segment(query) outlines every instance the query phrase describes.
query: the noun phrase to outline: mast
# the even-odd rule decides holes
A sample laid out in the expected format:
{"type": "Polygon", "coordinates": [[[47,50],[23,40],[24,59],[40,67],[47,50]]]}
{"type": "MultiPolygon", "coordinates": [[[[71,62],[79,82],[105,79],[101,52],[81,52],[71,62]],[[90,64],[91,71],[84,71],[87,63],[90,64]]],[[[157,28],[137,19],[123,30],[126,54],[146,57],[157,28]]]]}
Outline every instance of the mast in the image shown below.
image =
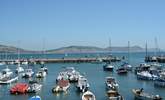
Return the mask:
{"type": "Polygon", "coordinates": [[[157,38],[155,36],[155,56],[157,56],[158,51],[158,47],[157,38]]]}
{"type": "Polygon", "coordinates": [[[146,41],[145,49],[146,57],[148,57],[148,48],[147,43],[146,41]]]}
{"type": "Polygon", "coordinates": [[[128,63],[130,63],[130,41],[128,41],[128,63]]]}
{"type": "Polygon", "coordinates": [[[111,49],[112,51],[111,46],[111,38],[109,38],[109,53],[111,56],[111,49]]]}

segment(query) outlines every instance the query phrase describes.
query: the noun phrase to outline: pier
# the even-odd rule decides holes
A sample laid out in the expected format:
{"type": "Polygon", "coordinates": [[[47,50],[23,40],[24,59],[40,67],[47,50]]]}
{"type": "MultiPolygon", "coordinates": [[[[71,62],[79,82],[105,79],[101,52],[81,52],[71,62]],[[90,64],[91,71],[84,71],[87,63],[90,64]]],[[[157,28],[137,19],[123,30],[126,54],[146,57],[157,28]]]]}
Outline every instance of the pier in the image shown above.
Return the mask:
{"type": "Polygon", "coordinates": [[[165,56],[149,56],[145,57],[145,62],[154,62],[165,63],[165,56]]]}
{"type": "MultiPolygon", "coordinates": [[[[92,58],[50,58],[44,59],[46,58],[33,59],[35,58],[31,59],[21,59],[18,61],[22,62],[27,61],[29,63],[34,62],[38,63],[37,64],[42,62],[49,63],[92,63],[107,62],[117,62],[121,61],[121,59],[117,57],[111,58],[104,57],[100,57],[98,58],[94,57],[92,58]]],[[[12,62],[16,62],[19,60],[17,59],[9,59],[7,60],[0,60],[0,62],[4,62],[8,63],[12,62]]]]}

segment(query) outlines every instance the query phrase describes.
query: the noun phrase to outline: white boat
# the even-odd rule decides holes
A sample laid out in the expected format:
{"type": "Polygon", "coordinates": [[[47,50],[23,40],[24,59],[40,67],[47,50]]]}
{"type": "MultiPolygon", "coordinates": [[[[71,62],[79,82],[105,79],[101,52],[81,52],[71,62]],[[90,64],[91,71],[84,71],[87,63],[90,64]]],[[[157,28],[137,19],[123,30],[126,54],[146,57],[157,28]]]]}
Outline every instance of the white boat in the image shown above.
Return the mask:
{"type": "Polygon", "coordinates": [[[68,80],[69,80],[69,78],[66,72],[60,72],[58,76],[57,77],[56,82],[58,82],[58,81],[63,79],[68,80]]]}
{"type": "Polygon", "coordinates": [[[113,71],[114,67],[113,65],[109,64],[105,64],[103,67],[104,71],[113,71]]]}
{"type": "Polygon", "coordinates": [[[5,65],[5,62],[0,62],[0,66],[5,65]]]}
{"type": "Polygon", "coordinates": [[[43,78],[48,74],[43,70],[41,70],[36,73],[36,78],[43,78]]]}
{"type": "Polygon", "coordinates": [[[113,77],[106,77],[106,88],[109,90],[118,90],[119,86],[115,80],[115,78],[113,77]]]}
{"type": "Polygon", "coordinates": [[[0,82],[0,84],[9,84],[18,80],[18,76],[14,77],[8,76],[3,76],[5,77],[1,77],[0,82]]]}
{"type": "Polygon", "coordinates": [[[73,68],[75,67],[67,67],[62,71],[60,72],[57,78],[57,81],[62,79],[64,79],[62,78],[67,79],[71,82],[77,82],[80,75],[80,73],[73,68]]]}
{"type": "Polygon", "coordinates": [[[42,65],[40,69],[41,70],[46,71],[44,72],[48,73],[48,68],[44,66],[46,65],[42,65]]]}
{"type": "Polygon", "coordinates": [[[19,73],[24,72],[23,66],[22,68],[19,63],[16,69],[16,73],[19,73]]]}
{"type": "Polygon", "coordinates": [[[34,96],[29,99],[30,100],[41,100],[41,97],[39,96],[34,96]]]}
{"type": "Polygon", "coordinates": [[[23,79],[24,78],[28,78],[32,77],[34,73],[32,69],[25,69],[25,73],[22,74],[23,79]]]}
{"type": "Polygon", "coordinates": [[[117,92],[119,91],[109,90],[107,93],[107,95],[109,100],[124,100],[124,98],[117,92]]]}
{"type": "Polygon", "coordinates": [[[62,92],[66,92],[67,90],[70,86],[69,80],[66,80],[62,79],[61,81],[60,79],[55,87],[53,87],[52,92],[55,93],[62,92]]]}
{"type": "Polygon", "coordinates": [[[165,87],[165,72],[161,72],[159,78],[156,79],[154,83],[155,86],[164,87],[165,87]]]}
{"type": "Polygon", "coordinates": [[[21,62],[23,65],[28,65],[28,61],[26,60],[25,60],[21,62]]]}
{"type": "Polygon", "coordinates": [[[80,76],[78,80],[78,82],[77,87],[78,91],[82,92],[86,92],[89,88],[89,84],[87,80],[84,76],[80,76]]]}
{"type": "Polygon", "coordinates": [[[158,78],[157,76],[153,75],[147,71],[143,71],[141,72],[137,72],[137,77],[138,79],[147,80],[154,80],[158,78]]]}
{"type": "Polygon", "coordinates": [[[133,71],[132,70],[133,67],[128,63],[124,62],[121,66],[125,68],[129,71],[133,71]]]}
{"type": "Polygon", "coordinates": [[[132,91],[135,96],[135,99],[142,100],[163,100],[163,98],[162,98],[158,95],[154,95],[146,93],[143,91],[143,87],[142,89],[133,89],[132,91]]]}
{"type": "Polygon", "coordinates": [[[42,86],[42,85],[37,82],[34,82],[29,85],[28,93],[36,93],[41,90],[42,86]]]}
{"type": "Polygon", "coordinates": [[[83,93],[82,98],[82,100],[96,100],[96,99],[95,95],[91,92],[89,91],[85,91],[87,92],[83,93]]]}
{"type": "Polygon", "coordinates": [[[2,75],[6,77],[10,77],[13,73],[8,67],[7,65],[6,68],[2,70],[2,75]]]}

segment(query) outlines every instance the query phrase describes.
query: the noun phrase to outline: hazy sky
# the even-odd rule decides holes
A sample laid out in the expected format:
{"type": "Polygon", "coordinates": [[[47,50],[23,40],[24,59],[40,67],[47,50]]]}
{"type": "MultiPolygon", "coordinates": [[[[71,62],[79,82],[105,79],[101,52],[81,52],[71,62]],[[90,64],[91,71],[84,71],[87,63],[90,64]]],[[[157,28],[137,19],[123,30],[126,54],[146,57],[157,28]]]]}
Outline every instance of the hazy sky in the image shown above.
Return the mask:
{"type": "Polygon", "coordinates": [[[26,49],[37,50],[41,50],[43,46],[43,40],[45,40],[45,48],[49,49],[72,45],[82,45],[103,47],[107,47],[109,37],[111,37],[113,47],[114,46],[126,46],[128,39],[131,43],[131,45],[139,45],[144,47],[146,40],[149,47],[155,47],[154,38],[157,37],[159,46],[165,50],[165,1],[163,0],[0,0],[0,44],[4,44],[17,46],[20,40],[19,46],[26,49]]]}

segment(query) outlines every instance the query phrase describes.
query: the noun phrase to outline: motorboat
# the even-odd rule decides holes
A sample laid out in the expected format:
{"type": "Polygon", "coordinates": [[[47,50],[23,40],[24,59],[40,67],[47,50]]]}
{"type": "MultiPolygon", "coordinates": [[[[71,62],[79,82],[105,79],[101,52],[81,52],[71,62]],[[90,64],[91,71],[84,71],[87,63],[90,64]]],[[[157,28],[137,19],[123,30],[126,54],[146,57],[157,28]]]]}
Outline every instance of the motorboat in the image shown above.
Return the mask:
{"type": "Polygon", "coordinates": [[[59,80],[63,79],[67,79],[71,82],[78,82],[78,81],[80,74],[79,72],[74,69],[74,67],[67,67],[62,71],[60,72],[56,80],[58,81],[59,80]]]}
{"type": "Polygon", "coordinates": [[[41,70],[36,73],[36,78],[43,78],[48,74],[43,70],[41,70]]]}
{"type": "Polygon", "coordinates": [[[103,67],[104,71],[113,71],[114,67],[113,65],[109,64],[105,64],[103,67]]]}
{"type": "Polygon", "coordinates": [[[165,87],[165,73],[164,72],[160,73],[160,76],[154,81],[154,85],[157,86],[161,87],[165,87]]]}
{"type": "Polygon", "coordinates": [[[40,69],[41,70],[46,72],[47,75],[48,73],[48,69],[49,68],[45,67],[45,65],[42,65],[40,69]]]}
{"type": "Polygon", "coordinates": [[[28,90],[28,93],[36,93],[41,90],[42,87],[43,86],[36,81],[32,81],[34,82],[30,82],[28,90]]]}
{"type": "Polygon", "coordinates": [[[25,69],[25,73],[22,74],[23,79],[24,78],[28,78],[32,77],[34,73],[32,69],[25,69]]]}
{"type": "Polygon", "coordinates": [[[69,80],[69,78],[66,72],[60,72],[58,76],[57,77],[56,82],[58,82],[58,81],[63,79],[68,80],[69,80]]]}
{"type": "Polygon", "coordinates": [[[16,69],[16,73],[19,73],[24,72],[23,66],[22,68],[20,65],[20,63],[19,63],[16,69]]]}
{"type": "Polygon", "coordinates": [[[18,76],[2,76],[0,79],[0,84],[9,84],[17,81],[18,80],[18,76]]]}
{"type": "Polygon", "coordinates": [[[120,95],[118,91],[110,90],[108,91],[107,92],[108,100],[124,100],[124,98],[120,95]]]}
{"type": "Polygon", "coordinates": [[[41,97],[39,96],[34,96],[29,99],[30,100],[41,100],[41,97]]]}
{"type": "Polygon", "coordinates": [[[13,94],[23,94],[27,93],[29,86],[28,84],[24,83],[17,83],[17,84],[13,86],[10,90],[10,93],[13,94]]]}
{"type": "Polygon", "coordinates": [[[133,68],[129,63],[125,62],[121,65],[121,66],[125,68],[129,71],[132,71],[132,67],[133,68]]]}
{"type": "Polygon", "coordinates": [[[69,80],[66,80],[62,79],[61,81],[60,79],[55,87],[53,87],[52,92],[55,93],[62,92],[66,92],[67,90],[70,86],[69,80]]]}
{"type": "Polygon", "coordinates": [[[116,82],[114,77],[106,77],[106,88],[109,90],[118,90],[119,86],[116,82]]]}
{"type": "Polygon", "coordinates": [[[85,91],[87,92],[83,93],[82,98],[82,100],[96,100],[96,99],[95,95],[91,92],[89,91],[85,91]]]}
{"type": "Polygon", "coordinates": [[[135,74],[139,73],[137,72],[145,71],[149,71],[149,70],[151,66],[152,65],[150,65],[146,63],[142,63],[137,67],[135,67],[135,74]]]}
{"type": "Polygon", "coordinates": [[[128,72],[126,68],[122,67],[120,68],[119,68],[116,70],[118,74],[127,74],[128,72]]]}
{"type": "Polygon", "coordinates": [[[154,75],[153,76],[150,72],[146,71],[141,71],[143,72],[137,72],[137,78],[143,80],[154,80],[158,78],[158,76],[154,75]]]}
{"type": "Polygon", "coordinates": [[[147,93],[146,94],[143,90],[143,88],[139,89],[132,89],[132,91],[135,97],[135,99],[146,100],[162,100],[163,98],[162,97],[158,95],[154,95],[147,93]]]}
{"type": "Polygon", "coordinates": [[[12,69],[7,68],[9,67],[7,65],[6,68],[2,70],[2,75],[6,77],[8,77],[12,75],[14,73],[10,70],[12,69]]]}
{"type": "Polygon", "coordinates": [[[78,82],[77,87],[78,91],[82,92],[86,92],[89,88],[89,84],[87,80],[84,76],[80,76],[78,80],[78,82]]]}

